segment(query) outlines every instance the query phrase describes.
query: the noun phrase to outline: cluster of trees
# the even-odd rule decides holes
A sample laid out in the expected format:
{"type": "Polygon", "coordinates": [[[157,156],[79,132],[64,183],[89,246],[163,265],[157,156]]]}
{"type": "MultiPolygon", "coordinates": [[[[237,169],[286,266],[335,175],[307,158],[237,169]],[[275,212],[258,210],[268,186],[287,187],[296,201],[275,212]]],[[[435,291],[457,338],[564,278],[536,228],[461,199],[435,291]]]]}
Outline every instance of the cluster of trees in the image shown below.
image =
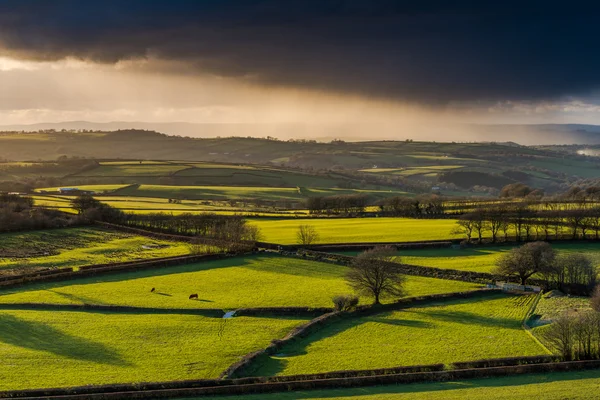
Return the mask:
{"type": "Polygon", "coordinates": [[[369,200],[368,196],[359,194],[354,194],[350,195],[322,196],[307,198],[306,205],[311,214],[341,214],[346,215],[363,213],[368,204],[369,200]]]}
{"type": "Polygon", "coordinates": [[[578,312],[570,311],[566,312],[554,319],[552,324],[543,330],[543,336],[546,342],[550,344],[562,357],[565,361],[573,360],[600,359],[600,288],[597,288],[591,300],[592,309],[578,312]]]}
{"type": "Polygon", "coordinates": [[[527,197],[536,199],[541,197],[544,193],[540,190],[533,189],[526,185],[522,183],[512,183],[514,184],[509,184],[503,187],[500,192],[499,195],[500,198],[522,198],[527,197]]]}
{"type": "Polygon", "coordinates": [[[590,258],[580,253],[573,253],[557,254],[550,244],[543,242],[530,242],[502,254],[497,262],[497,273],[508,277],[513,276],[519,278],[521,284],[525,285],[528,279],[535,275],[542,277],[550,288],[555,288],[567,292],[576,292],[582,294],[590,294],[597,285],[598,270],[590,258]]]}
{"type": "Polygon", "coordinates": [[[89,194],[84,194],[77,197],[71,201],[71,207],[77,211],[80,217],[88,221],[101,221],[115,223],[123,223],[127,218],[128,215],[117,209],[99,201],[89,194]]]}
{"type": "Polygon", "coordinates": [[[528,203],[521,202],[517,203],[501,203],[483,208],[479,208],[460,217],[455,233],[463,234],[468,242],[475,237],[481,242],[485,236],[490,236],[493,243],[501,237],[506,240],[510,236],[514,236],[517,241],[523,240],[541,239],[545,240],[570,238],[575,239],[582,239],[589,238],[600,239],[600,206],[583,203],[548,203],[539,207],[528,203]]]}
{"type": "Polygon", "coordinates": [[[58,211],[41,208],[33,208],[33,199],[26,197],[22,197],[17,195],[5,194],[0,194],[0,232],[10,232],[26,230],[38,229],[57,228],[83,224],[85,222],[83,219],[65,214],[58,211]]]}
{"type": "Polygon", "coordinates": [[[256,242],[261,240],[262,236],[259,228],[253,225],[248,225],[245,219],[240,216],[234,216],[218,215],[209,213],[201,214],[191,214],[187,213],[178,215],[170,215],[162,213],[155,213],[153,214],[128,214],[124,223],[129,226],[166,233],[182,235],[200,236],[220,240],[233,242],[248,241],[256,242]]]}
{"type": "Polygon", "coordinates": [[[445,214],[445,200],[443,197],[436,195],[424,195],[413,198],[397,196],[386,199],[380,203],[380,210],[387,215],[403,217],[437,216],[445,214]]]}

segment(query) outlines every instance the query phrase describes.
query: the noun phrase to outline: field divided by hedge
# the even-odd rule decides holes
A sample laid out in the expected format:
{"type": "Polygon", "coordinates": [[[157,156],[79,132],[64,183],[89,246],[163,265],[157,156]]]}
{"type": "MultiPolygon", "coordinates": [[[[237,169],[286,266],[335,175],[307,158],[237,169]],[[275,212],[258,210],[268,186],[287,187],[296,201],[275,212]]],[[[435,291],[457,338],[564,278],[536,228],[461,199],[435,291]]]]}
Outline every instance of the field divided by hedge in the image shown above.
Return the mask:
{"type": "Polygon", "coordinates": [[[546,351],[521,328],[521,320],[529,308],[524,297],[498,294],[489,298],[448,301],[382,314],[371,315],[356,319],[344,319],[332,324],[304,339],[284,348],[255,371],[253,375],[280,375],[314,373],[336,370],[382,368],[404,365],[439,363],[448,363],[498,357],[544,355],[546,351]]]}
{"type": "MultiPolygon", "coordinates": [[[[249,307],[332,307],[331,297],[338,294],[350,293],[351,289],[347,285],[344,278],[347,267],[319,262],[278,256],[266,253],[235,257],[192,264],[171,266],[167,269],[153,269],[110,274],[99,277],[90,277],[61,282],[31,284],[18,288],[0,290],[0,303],[108,304],[130,306],[166,308],[185,308],[196,307],[228,309],[232,310],[249,307]],[[199,294],[199,301],[189,301],[188,296],[192,293],[199,294]],[[155,294],[149,291],[155,287],[155,294]]],[[[437,293],[445,293],[477,289],[480,285],[465,282],[419,277],[407,277],[406,296],[418,296],[437,293]]],[[[361,301],[367,305],[371,300],[366,298],[361,301]]]]}

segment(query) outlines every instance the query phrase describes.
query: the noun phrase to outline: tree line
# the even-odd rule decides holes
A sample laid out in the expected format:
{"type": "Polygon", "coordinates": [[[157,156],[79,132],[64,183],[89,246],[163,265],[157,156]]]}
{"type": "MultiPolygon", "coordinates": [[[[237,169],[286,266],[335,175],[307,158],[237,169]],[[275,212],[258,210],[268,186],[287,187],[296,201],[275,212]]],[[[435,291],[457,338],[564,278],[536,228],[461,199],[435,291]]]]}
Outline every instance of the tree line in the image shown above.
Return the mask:
{"type": "Polygon", "coordinates": [[[600,287],[598,287],[591,299],[591,310],[578,311],[570,311],[564,312],[559,316],[553,320],[552,324],[544,329],[542,335],[546,342],[566,361],[575,360],[600,359],[600,287]]]}
{"type": "Polygon", "coordinates": [[[0,193],[0,232],[10,232],[39,229],[60,228],[85,224],[89,222],[85,219],[78,216],[70,215],[54,210],[34,207],[34,203],[33,199],[5,193],[0,193]]]}
{"type": "Polygon", "coordinates": [[[247,224],[247,221],[241,216],[230,216],[207,213],[199,214],[194,214],[186,213],[178,215],[170,215],[162,213],[154,213],[150,214],[127,214],[125,220],[121,222],[128,226],[156,231],[159,232],[179,235],[194,236],[199,236],[219,240],[232,242],[249,241],[255,242],[261,240],[261,233],[257,226],[247,224]]]}
{"type": "Polygon", "coordinates": [[[476,240],[480,242],[489,237],[492,242],[514,238],[518,241],[565,239],[600,239],[600,205],[592,205],[584,203],[552,203],[538,209],[526,203],[500,203],[483,208],[478,208],[461,216],[453,233],[462,234],[467,241],[476,240]]]}

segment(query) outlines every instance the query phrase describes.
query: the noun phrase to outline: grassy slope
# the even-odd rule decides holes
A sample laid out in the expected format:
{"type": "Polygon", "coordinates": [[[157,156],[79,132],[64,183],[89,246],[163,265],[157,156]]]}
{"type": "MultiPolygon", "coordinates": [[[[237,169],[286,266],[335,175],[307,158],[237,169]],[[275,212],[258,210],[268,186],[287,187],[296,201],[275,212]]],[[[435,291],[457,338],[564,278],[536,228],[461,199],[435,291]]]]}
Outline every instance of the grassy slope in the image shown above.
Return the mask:
{"type": "Polygon", "coordinates": [[[94,228],[68,228],[62,229],[3,234],[0,235],[0,268],[33,267],[74,267],[83,265],[107,263],[159,257],[176,256],[189,254],[189,246],[185,243],[161,241],[145,237],[121,233],[94,228]],[[145,249],[141,246],[154,244],[168,246],[163,248],[145,249]]]}
{"type": "Polygon", "coordinates": [[[597,394],[600,389],[600,370],[590,371],[524,375],[518,376],[450,382],[383,386],[346,389],[321,390],[286,393],[264,394],[246,396],[226,397],[218,397],[218,399],[267,400],[315,400],[319,399],[336,400],[354,399],[353,400],[489,400],[533,399],[537,398],[548,400],[591,400],[597,398],[597,394]]]}
{"type": "MultiPolygon", "coordinates": [[[[151,270],[118,274],[62,282],[31,285],[22,288],[0,291],[0,303],[26,302],[112,304],[164,308],[213,308],[234,309],[242,307],[301,306],[330,307],[332,295],[352,292],[343,278],[346,267],[316,262],[265,255],[235,258],[181,266],[160,270],[151,270]],[[188,296],[192,293],[198,293],[201,301],[189,301],[188,296]],[[156,288],[157,293],[149,293],[152,287],[156,288]]],[[[406,290],[408,296],[413,296],[469,290],[478,285],[463,282],[417,277],[407,277],[406,290]]]]}
{"type": "Polygon", "coordinates": [[[338,219],[300,219],[252,220],[250,222],[261,228],[262,232],[265,236],[265,241],[283,244],[296,244],[296,233],[300,225],[308,224],[315,227],[320,236],[318,243],[371,242],[417,241],[455,238],[460,237],[450,232],[455,226],[456,221],[451,219],[439,219],[377,218],[342,218],[338,219]]]}
{"type": "Polygon", "coordinates": [[[346,319],[328,326],[314,334],[281,350],[282,356],[273,357],[256,371],[256,375],[284,375],[325,372],[335,370],[365,369],[436,363],[447,363],[487,358],[545,354],[544,350],[521,329],[521,320],[534,296],[509,296],[500,294],[492,298],[461,300],[356,319],[346,319]]]}
{"type": "MultiPolygon", "coordinates": [[[[122,196],[168,198],[180,198],[214,200],[237,200],[258,199],[272,201],[280,201],[284,200],[295,201],[302,200],[314,196],[326,196],[344,194],[365,194],[380,198],[407,194],[399,190],[366,190],[354,189],[320,188],[313,182],[311,186],[285,187],[253,186],[220,186],[158,185],[144,184],[139,186],[132,186],[121,190],[117,193],[122,196]]],[[[217,183],[223,184],[224,182],[231,183],[222,177],[217,183]]]]}
{"type": "Polygon", "coordinates": [[[281,338],[294,326],[303,321],[298,319],[247,318],[243,317],[227,320],[188,315],[130,314],[41,311],[0,311],[0,352],[2,359],[0,366],[0,390],[99,384],[208,378],[213,378],[246,353],[265,347],[274,338],[281,338]]]}

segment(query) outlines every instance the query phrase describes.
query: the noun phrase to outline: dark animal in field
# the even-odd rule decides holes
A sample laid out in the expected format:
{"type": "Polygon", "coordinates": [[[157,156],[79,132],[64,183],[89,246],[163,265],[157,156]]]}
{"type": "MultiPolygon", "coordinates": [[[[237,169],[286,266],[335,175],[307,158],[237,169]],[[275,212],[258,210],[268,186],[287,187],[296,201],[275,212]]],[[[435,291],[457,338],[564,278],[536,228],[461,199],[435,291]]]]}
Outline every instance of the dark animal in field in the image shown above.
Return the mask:
{"type": "Polygon", "coordinates": [[[189,297],[189,299],[198,299],[198,294],[191,294],[189,297]]]}
{"type": "Polygon", "coordinates": [[[152,293],[155,292],[155,288],[153,287],[151,290],[152,293]]]}

